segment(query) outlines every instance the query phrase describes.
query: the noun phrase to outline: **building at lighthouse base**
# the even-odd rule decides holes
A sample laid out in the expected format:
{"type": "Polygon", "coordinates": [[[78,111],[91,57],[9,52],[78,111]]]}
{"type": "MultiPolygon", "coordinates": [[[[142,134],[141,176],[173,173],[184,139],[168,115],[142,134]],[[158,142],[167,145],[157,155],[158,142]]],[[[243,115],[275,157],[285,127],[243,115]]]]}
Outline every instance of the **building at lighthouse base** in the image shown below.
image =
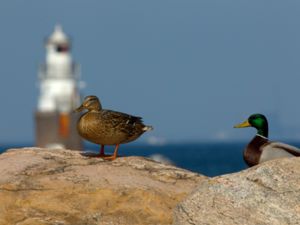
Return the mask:
{"type": "Polygon", "coordinates": [[[79,120],[79,115],[74,113],[68,113],[64,114],[57,112],[42,112],[36,111],[35,116],[36,128],[35,126],[36,134],[36,145],[40,147],[51,148],[64,148],[81,150],[83,147],[81,137],[78,135],[76,127],[78,118],[79,120]]]}

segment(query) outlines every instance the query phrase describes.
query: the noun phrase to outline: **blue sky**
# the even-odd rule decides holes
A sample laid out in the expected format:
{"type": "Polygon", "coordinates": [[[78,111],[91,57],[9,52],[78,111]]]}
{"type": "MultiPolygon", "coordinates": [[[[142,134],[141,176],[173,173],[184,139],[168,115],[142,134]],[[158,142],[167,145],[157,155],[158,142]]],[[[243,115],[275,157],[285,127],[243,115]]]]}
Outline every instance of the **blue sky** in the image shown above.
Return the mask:
{"type": "Polygon", "coordinates": [[[44,61],[45,55],[43,41],[53,30],[55,24],[60,23],[73,40],[73,58],[82,65],[82,78],[88,85],[83,91],[84,95],[95,94],[101,99],[103,107],[125,112],[143,117],[146,124],[151,124],[156,129],[151,133],[144,135],[141,140],[145,140],[151,136],[161,137],[171,141],[197,141],[247,139],[256,132],[252,129],[239,130],[233,129],[233,125],[246,119],[251,113],[260,112],[268,116],[271,128],[270,136],[279,139],[300,139],[300,108],[299,104],[300,60],[300,1],[263,1],[259,0],[243,1],[162,0],[144,1],[137,0],[87,1],[76,0],[54,1],[14,1],[0,2],[0,54],[1,66],[0,99],[2,103],[0,143],[13,142],[34,142],[34,131],[33,114],[37,101],[38,90],[36,85],[38,65],[44,61]]]}

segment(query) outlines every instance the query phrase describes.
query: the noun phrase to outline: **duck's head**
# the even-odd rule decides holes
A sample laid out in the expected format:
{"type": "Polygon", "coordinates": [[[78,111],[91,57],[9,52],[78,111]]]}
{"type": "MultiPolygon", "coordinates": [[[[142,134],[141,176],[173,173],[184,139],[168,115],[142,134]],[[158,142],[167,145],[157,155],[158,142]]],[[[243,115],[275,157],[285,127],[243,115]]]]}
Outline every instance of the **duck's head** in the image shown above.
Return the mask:
{"type": "Polygon", "coordinates": [[[75,110],[76,112],[80,112],[85,109],[87,109],[89,111],[100,111],[102,108],[101,104],[97,96],[90,95],[90,96],[85,97],[83,103],[76,109],[75,110]]]}
{"type": "Polygon", "coordinates": [[[257,133],[267,138],[268,136],[268,122],[265,116],[261,114],[252,114],[247,120],[240,124],[234,126],[234,128],[235,128],[253,127],[257,129],[257,133]]]}

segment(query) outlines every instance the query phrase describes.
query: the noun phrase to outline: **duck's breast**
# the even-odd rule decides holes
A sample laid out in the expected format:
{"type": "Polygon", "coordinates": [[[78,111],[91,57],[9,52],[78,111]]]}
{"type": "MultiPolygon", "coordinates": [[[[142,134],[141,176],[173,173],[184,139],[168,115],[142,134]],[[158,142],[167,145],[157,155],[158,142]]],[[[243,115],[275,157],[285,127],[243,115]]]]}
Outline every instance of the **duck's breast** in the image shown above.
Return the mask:
{"type": "Polygon", "coordinates": [[[94,143],[101,144],[102,140],[101,140],[104,135],[105,131],[105,127],[104,127],[100,116],[98,113],[94,113],[90,112],[85,114],[80,118],[80,119],[77,125],[77,128],[80,135],[87,140],[92,142],[94,143]]]}
{"type": "Polygon", "coordinates": [[[261,156],[261,147],[267,144],[268,143],[268,139],[256,135],[249,143],[244,151],[244,160],[247,164],[249,167],[254,166],[258,164],[261,156]]]}

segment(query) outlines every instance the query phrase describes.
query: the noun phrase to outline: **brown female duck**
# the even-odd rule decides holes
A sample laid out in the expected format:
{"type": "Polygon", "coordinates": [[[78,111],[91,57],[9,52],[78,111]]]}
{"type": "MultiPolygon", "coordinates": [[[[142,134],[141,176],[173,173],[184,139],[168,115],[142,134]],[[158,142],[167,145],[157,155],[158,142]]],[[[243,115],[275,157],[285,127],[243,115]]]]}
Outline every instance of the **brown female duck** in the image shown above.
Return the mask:
{"type": "Polygon", "coordinates": [[[277,158],[288,157],[300,156],[300,149],[296,147],[283,143],[270,141],[268,138],[268,122],[265,116],[261,114],[253,114],[244,122],[233,127],[237,128],[252,127],[257,128],[257,133],[253,139],[249,143],[244,151],[244,159],[248,166],[253,166],[266,161],[277,158]]]}
{"type": "Polygon", "coordinates": [[[117,157],[119,145],[125,143],[133,141],[145,132],[153,129],[151,128],[153,127],[144,125],[141,117],[138,117],[115,111],[103,109],[99,100],[96,96],[86,96],[81,106],[76,109],[77,113],[85,109],[88,111],[82,115],[78,121],[77,125],[77,129],[80,136],[89,141],[97,144],[101,145],[99,157],[113,160],[117,157]],[[108,156],[104,154],[104,145],[116,145],[113,156],[108,156]]]}

